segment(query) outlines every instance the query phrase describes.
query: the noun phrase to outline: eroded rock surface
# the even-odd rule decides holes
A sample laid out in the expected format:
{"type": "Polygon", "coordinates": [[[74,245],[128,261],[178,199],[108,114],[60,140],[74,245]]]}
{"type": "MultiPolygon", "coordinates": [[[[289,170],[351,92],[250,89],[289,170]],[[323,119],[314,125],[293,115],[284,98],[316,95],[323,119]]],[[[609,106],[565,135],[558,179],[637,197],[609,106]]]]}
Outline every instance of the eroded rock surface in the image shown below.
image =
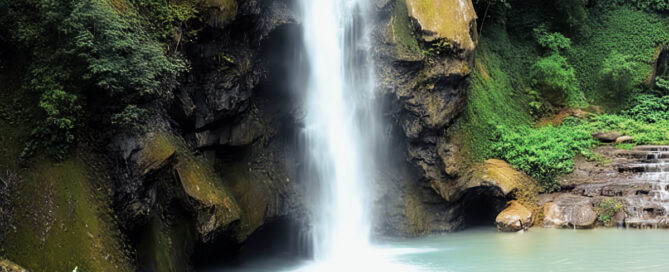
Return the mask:
{"type": "Polygon", "coordinates": [[[509,201],[506,208],[496,217],[496,226],[499,231],[508,232],[515,232],[523,230],[526,230],[532,226],[534,222],[533,213],[517,201],[509,201]]]}
{"type": "Polygon", "coordinates": [[[590,200],[590,198],[573,195],[563,194],[551,201],[543,205],[544,220],[543,222],[544,226],[550,226],[570,228],[593,228],[597,219],[597,214],[593,209],[593,205],[590,200]]]}

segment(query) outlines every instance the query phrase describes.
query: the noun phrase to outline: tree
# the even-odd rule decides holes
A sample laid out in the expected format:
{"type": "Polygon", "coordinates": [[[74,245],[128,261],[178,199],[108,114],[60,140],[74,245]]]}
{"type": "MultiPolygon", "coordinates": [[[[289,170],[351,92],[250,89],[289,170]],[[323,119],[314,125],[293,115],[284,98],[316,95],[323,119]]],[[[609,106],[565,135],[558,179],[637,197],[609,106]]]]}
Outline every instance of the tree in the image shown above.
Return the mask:
{"type": "MultiPolygon", "coordinates": [[[[154,101],[170,98],[173,79],[186,68],[185,62],[179,57],[168,57],[165,48],[148,29],[146,22],[134,12],[121,13],[106,0],[0,0],[0,8],[7,16],[0,16],[0,27],[9,35],[8,40],[22,50],[22,54],[30,57],[24,88],[40,95],[39,105],[43,111],[43,119],[33,131],[33,139],[26,148],[26,154],[43,147],[49,147],[47,151],[58,157],[75,141],[73,132],[81,120],[82,113],[90,97],[102,97],[107,101],[105,109],[90,109],[93,114],[107,116],[110,123],[111,115],[128,109],[128,105],[145,105],[154,101]]],[[[130,113],[137,113],[142,111],[134,108],[130,113]]]]}

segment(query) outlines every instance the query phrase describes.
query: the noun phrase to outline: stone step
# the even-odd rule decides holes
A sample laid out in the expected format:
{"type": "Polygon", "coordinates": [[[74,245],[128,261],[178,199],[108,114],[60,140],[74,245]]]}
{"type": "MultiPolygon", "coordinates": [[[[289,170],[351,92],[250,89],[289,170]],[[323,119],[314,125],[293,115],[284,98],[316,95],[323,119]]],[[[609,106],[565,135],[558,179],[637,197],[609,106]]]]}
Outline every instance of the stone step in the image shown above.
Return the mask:
{"type": "Polygon", "coordinates": [[[640,173],[649,172],[658,173],[669,172],[669,164],[661,163],[635,163],[631,164],[625,164],[618,166],[618,172],[625,172],[640,173]]]}
{"type": "Polygon", "coordinates": [[[667,156],[668,158],[662,158],[658,159],[656,158],[647,158],[639,161],[642,163],[647,164],[660,164],[664,163],[665,164],[669,164],[669,155],[668,153],[667,156]]]}
{"type": "Polygon", "coordinates": [[[657,145],[642,145],[640,146],[636,146],[632,149],[634,150],[647,151],[668,151],[669,153],[669,146],[657,145]]]}

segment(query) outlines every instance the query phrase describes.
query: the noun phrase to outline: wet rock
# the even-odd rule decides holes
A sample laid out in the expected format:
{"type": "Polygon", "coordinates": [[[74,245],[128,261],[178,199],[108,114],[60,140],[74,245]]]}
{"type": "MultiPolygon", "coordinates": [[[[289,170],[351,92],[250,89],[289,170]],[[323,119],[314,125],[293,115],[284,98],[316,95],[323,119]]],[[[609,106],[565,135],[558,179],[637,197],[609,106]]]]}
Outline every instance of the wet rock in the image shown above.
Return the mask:
{"type": "Polygon", "coordinates": [[[635,139],[631,136],[620,136],[622,137],[618,137],[615,141],[616,144],[626,143],[629,142],[633,142],[634,140],[635,139]]]}
{"type": "Polygon", "coordinates": [[[596,132],[598,133],[593,133],[592,136],[595,139],[599,141],[607,143],[614,142],[620,137],[621,137],[621,134],[617,132],[596,132]]]}
{"type": "Polygon", "coordinates": [[[533,216],[532,212],[518,202],[516,201],[510,201],[507,206],[496,218],[496,226],[499,231],[508,232],[515,232],[528,229],[534,224],[533,216]]]}
{"type": "Polygon", "coordinates": [[[593,228],[597,219],[597,214],[593,209],[593,205],[591,202],[591,198],[567,194],[561,194],[553,202],[549,202],[544,205],[544,226],[551,226],[567,228],[593,228]]]}
{"type": "Polygon", "coordinates": [[[29,271],[12,262],[8,260],[0,258],[0,272],[27,272],[29,271]]]}

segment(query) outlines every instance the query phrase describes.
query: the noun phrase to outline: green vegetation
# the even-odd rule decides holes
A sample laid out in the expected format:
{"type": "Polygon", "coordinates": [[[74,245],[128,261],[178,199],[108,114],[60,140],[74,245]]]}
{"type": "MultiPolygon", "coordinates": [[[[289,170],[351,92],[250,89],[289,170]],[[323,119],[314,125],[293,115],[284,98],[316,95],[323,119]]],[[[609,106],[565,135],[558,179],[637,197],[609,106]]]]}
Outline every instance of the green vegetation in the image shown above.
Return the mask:
{"type": "Polygon", "coordinates": [[[133,271],[132,262],[129,258],[122,243],[123,239],[109,214],[110,182],[97,166],[87,165],[81,157],[73,157],[60,162],[55,162],[40,159],[33,167],[20,172],[20,180],[14,200],[13,216],[16,229],[8,234],[2,245],[7,257],[22,266],[34,271],[72,271],[76,266],[82,271],[133,271]]]}
{"type": "Polygon", "coordinates": [[[574,70],[568,62],[566,58],[558,54],[555,54],[539,59],[531,68],[530,76],[534,87],[540,90],[542,96],[555,105],[564,105],[577,106],[582,105],[584,100],[583,95],[580,91],[575,75],[574,70]]]}
{"type": "Polygon", "coordinates": [[[614,216],[619,212],[621,211],[623,206],[620,202],[616,200],[611,198],[608,198],[603,200],[600,204],[599,211],[599,215],[598,219],[601,223],[605,224],[609,224],[614,216]]]}
{"type": "MultiPolygon", "coordinates": [[[[121,1],[89,0],[79,1],[39,0],[16,1],[0,0],[0,9],[7,12],[0,20],[1,35],[9,38],[10,47],[17,54],[26,59],[27,75],[22,87],[23,91],[36,93],[40,98],[36,103],[41,107],[41,117],[33,129],[31,141],[27,144],[24,155],[30,156],[39,150],[62,160],[75,140],[76,131],[85,122],[86,114],[107,116],[106,121],[111,123],[111,114],[122,113],[125,117],[117,117],[118,121],[132,116],[137,116],[138,111],[127,112],[160,99],[169,99],[171,86],[167,83],[187,66],[179,57],[167,57],[166,46],[156,40],[147,27],[143,17],[134,12],[135,8],[132,4],[121,1]],[[94,105],[96,101],[104,101],[104,106],[94,105]]],[[[162,6],[151,2],[140,1],[146,3],[139,8],[144,11],[162,6]]],[[[178,16],[167,21],[172,22],[182,17],[178,16]]]]}
{"type": "MultiPolygon", "coordinates": [[[[477,162],[490,158],[500,158],[537,179],[546,191],[558,190],[557,176],[572,172],[574,155],[582,155],[587,158],[596,159],[589,150],[595,143],[589,134],[599,131],[615,131],[634,137],[634,144],[669,144],[669,123],[667,113],[669,106],[666,75],[661,75],[653,82],[648,82],[654,57],[659,45],[669,43],[669,17],[656,13],[659,9],[637,4],[643,1],[636,1],[631,4],[599,4],[586,7],[586,1],[556,1],[553,6],[537,1],[510,1],[510,9],[492,14],[503,17],[486,20],[487,27],[479,42],[466,110],[458,125],[468,141],[465,148],[477,162]],[[547,126],[536,127],[533,121],[543,118],[551,119],[551,115],[565,108],[585,108],[589,103],[601,105],[608,114],[592,113],[581,119],[571,117],[556,119],[547,126]],[[557,10],[559,16],[551,17],[545,14],[553,14],[550,9],[557,10]]],[[[630,148],[630,143],[620,147],[630,148]]]]}
{"type": "Polygon", "coordinates": [[[548,126],[535,129],[524,127],[510,128],[501,126],[495,131],[499,137],[493,147],[493,154],[497,157],[505,160],[516,168],[530,174],[548,191],[553,191],[559,189],[558,185],[555,181],[557,175],[570,172],[574,165],[573,157],[577,154],[589,156],[588,150],[592,143],[592,139],[588,130],[581,127],[563,126],[558,127],[548,126]]]}

